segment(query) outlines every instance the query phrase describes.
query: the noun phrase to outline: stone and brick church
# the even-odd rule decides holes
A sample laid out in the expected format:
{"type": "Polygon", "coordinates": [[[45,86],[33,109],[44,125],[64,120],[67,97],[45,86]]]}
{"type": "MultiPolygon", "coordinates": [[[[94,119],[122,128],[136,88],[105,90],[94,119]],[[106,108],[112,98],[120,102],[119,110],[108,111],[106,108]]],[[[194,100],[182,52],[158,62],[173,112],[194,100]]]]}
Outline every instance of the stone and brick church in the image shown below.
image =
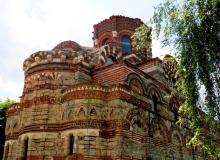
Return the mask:
{"type": "Polygon", "coordinates": [[[9,108],[6,129],[6,139],[3,160],[105,160],[194,160],[205,159],[205,156],[200,149],[195,149],[187,145],[188,140],[191,138],[192,134],[189,129],[189,119],[183,117],[182,128],[175,123],[180,116],[177,111],[181,101],[177,96],[170,99],[165,98],[175,89],[174,85],[176,80],[176,65],[174,61],[169,61],[170,56],[166,55],[162,61],[160,58],[152,58],[152,53],[144,50],[138,51],[132,48],[131,41],[131,37],[137,27],[144,23],[139,19],[120,16],[112,16],[94,25],[93,39],[94,43],[94,47],[85,47],[73,41],[65,41],[60,43],[50,50],[46,51],[39,51],[31,55],[24,61],[23,68],[25,75],[23,92],[20,102],[13,105],[9,108]]]}

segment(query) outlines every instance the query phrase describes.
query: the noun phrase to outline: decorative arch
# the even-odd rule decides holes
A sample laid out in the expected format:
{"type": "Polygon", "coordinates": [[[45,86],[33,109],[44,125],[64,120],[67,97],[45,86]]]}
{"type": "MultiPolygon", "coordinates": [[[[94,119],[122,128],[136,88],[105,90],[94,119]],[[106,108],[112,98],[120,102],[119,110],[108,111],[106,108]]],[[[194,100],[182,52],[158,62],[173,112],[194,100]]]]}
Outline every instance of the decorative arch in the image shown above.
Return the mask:
{"type": "Polygon", "coordinates": [[[138,74],[134,73],[130,73],[127,77],[125,81],[125,83],[131,87],[131,90],[133,86],[134,88],[133,87],[134,91],[137,90],[135,91],[140,93],[139,94],[143,95],[147,92],[145,92],[145,87],[144,83],[142,79],[138,74]]]}
{"type": "Polygon", "coordinates": [[[103,46],[103,42],[104,43],[106,39],[110,39],[109,40],[111,43],[113,39],[112,34],[112,32],[107,32],[105,33],[99,38],[98,43],[99,47],[103,46]]]}
{"type": "Polygon", "coordinates": [[[133,32],[129,30],[123,30],[119,32],[118,35],[118,41],[122,41],[121,40],[123,36],[127,36],[131,37],[133,34],[133,32]]]}
{"type": "Polygon", "coordinates": [[[103,39],[102,43],[102,47],[104,45],[108,45],[110,42],[111,44],[110,37],[105,37],[107,38],[103,39]]]}
{"type": "Polygon", "coordinates": [[[144,95],[144,90],[142,86],[142,85],[138,79],[132,79],[130,83],[131,90],[141,95],[144,95]]]}
{"type": "Polygon", "coordinates": [[[157,98],[159,103],[160,102],[164,102],[163,101],[162,95],[159,89],[155,84],[151,83],[147,85],[146,90],[147,96],[151,97],[151,99],[154,94],[157,98]]]}
{"type": "Polygon", "coordinates": [[[92,108],[90,112],[90,118],[93,119],[97,118],[97,113],[95,109],[96,108],[92,108]]]}
{"type": "Polygon", "coordinates": [[[78,113],[78,117],[81,118],[85,118],[86,117],[86,113],[83,108],[80,108],[79,112],[78,113]]]}
{"type": "Polygon", "coordinates": [[[74,115],[73,110],[69,110],[67,117],[69,119],[73,117],[72,115],[74,115]]]}
{"type": "Polygon", "coordinates": [[[116,109],[111,109],[109,116],[112,120],[113,119],[116,117],[116,109]]]}

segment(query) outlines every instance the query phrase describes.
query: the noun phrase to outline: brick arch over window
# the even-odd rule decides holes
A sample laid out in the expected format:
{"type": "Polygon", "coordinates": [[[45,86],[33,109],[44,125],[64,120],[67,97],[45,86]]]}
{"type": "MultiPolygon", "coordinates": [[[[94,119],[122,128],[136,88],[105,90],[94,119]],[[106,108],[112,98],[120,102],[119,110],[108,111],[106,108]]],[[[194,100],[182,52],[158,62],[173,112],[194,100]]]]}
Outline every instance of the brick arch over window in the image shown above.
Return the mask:
{"type": "Polygon", "coordinates": [[[93,119],[97,118],[97,112],[95,108],[93,107],[90,111],[90,118],[93,119]]]}
{"type": "Polygon", "coordinates": [[[110,38],[106,38],[102,41],[102,45],[106,45],[110,43],[111,43],[110,40],[110,38]]]}
{"type": "Polygon", "coordinates": [[[131,37],[133,34],[133,32],[129,30],[123,30],[119,32],[118,35],[118,42],[121,42],[121,40],[123,36],[127,36],[131,38],[131,37]]]}
{"type": "Polygon", "coordinates": [[[144,95],[146,95],[145,87],[144,83],[142,79],[138,74],[134,73],[130,73],[127,77],[125,81],[125,85],[126,84],[131,87],[132,90],[132,86],[130,85],[135,85],[134,81],[135,82],[136,80],[136,87],[138,88],[139,87],[141,91],[139,94],[144,95]]]}
{"type": "Polygon", "coordinates": [[[147,96],[151,98],[154,96],[156,96],[159,103],[160,101],[162,104],[163,100],[162,95],[158,87],[152,83],[151,83],[147,85],[146,92],[147,96]]]}
{"type": "Polygon", "coordinates": [[[111,42],[113,41],[112,33],[111,32],[107,32],[105,33],[99,38],[99,43],[98,41],[99,47],[100,47],[106,44],[103,43],[108,39],[110,43],[111,42]]]}

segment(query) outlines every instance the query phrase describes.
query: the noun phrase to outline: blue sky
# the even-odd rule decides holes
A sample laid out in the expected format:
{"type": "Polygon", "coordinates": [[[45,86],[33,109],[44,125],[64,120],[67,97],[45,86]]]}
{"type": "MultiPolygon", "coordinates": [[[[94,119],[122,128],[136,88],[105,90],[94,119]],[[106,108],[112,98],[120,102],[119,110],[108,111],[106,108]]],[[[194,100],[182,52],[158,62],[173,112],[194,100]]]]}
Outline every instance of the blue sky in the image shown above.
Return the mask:
{"type": "MultiPolygon", "coordinates": [[[[24,75],[22,68],[24,59],[34,52],[41,50],[50,50],[60,42],[67,40],[73,40],[84,46],[93,46],[92,37],[93,25],[106,18],[108,18],[112,15],[123,15],[135,18],[140,18],[143,22],[148,22],[154,11],[154,6],[158,5],[163,0],[85,0],[0,0],[0,48],[0,58],[1,62],[0,77],[0,99],[3,100],[7,98],[18,100],[22,94],[24,75]]],[[[170,53],[167,50],[161,49],[158,42],[154,41],[153,48],[153,57],[170,53]]]]}

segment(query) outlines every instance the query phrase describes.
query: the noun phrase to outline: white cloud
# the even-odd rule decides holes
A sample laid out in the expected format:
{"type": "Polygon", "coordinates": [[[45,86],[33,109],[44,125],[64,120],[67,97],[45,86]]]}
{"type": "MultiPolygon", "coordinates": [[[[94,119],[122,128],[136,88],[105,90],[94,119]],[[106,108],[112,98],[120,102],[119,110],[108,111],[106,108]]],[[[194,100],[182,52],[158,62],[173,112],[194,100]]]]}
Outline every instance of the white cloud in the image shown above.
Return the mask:
{"type": "Polygon", "coordinates": [[[68,0],[41,0],[37,1],[23,0],[15,1],[17,0],[8,0],[7,4],[4,4],[7,9],[4,19],[7,25],[9,32],[13,39],[22,44],[26,45],[35,49],[51,49],[47,46],[53,47],[58,42],[69,39],[74,39],[79,42],[87,45],[92,44],[91,36],[92,38],[92,28],[91,24],[97,23],[101,19],[106,15],[101,10],[96,10],[90,6],[87,0],[76,1],[68,0]]]}
{"type": "Polygon", "coordinates": [[[163,59],[164,56],[168,54],[172,54],[170,50],[165,49],[161,48],[159,42],[155,41],[153,41],[152,48],[153,57],[160,57],[158,58],[163,59]]]}
{"type": "Polygon", "coordinates": [[[10,97],[6,97],[2,95],[1,94],[0,100],[3,100],[7,98],[15,100],[18,100],[19,99],[18,95],[21,95],[22,91],[23,84],[19,82],[11,81],[9,81],[0,77],[0,89],[2,93],[4,93],[8,95],[10,95],[10,97]]]}

